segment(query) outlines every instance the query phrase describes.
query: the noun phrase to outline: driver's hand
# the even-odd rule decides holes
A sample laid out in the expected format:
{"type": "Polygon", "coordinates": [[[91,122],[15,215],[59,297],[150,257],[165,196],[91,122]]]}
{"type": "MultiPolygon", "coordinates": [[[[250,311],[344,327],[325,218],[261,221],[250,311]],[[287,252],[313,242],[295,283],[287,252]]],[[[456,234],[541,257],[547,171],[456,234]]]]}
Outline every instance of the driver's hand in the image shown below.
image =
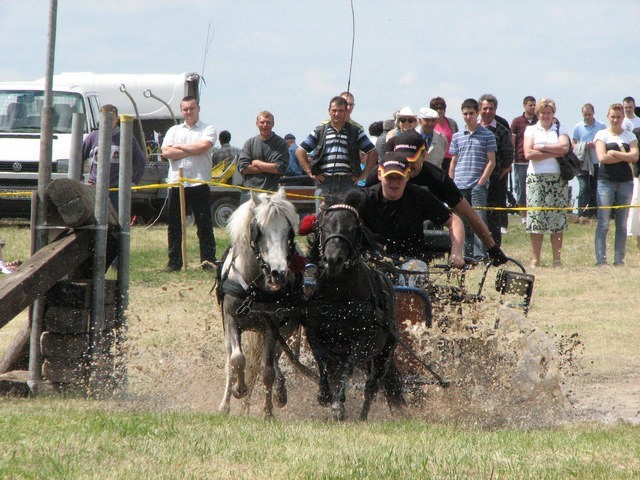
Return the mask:
{"type": "Polygon", "coordinates": [[[465,263],[464,258],[460,255],[454,254],[450,254],[449,257],[449,264],[454,267],[456,268],[460,268],[464,267],[465,263]]]}
{"type": "Polygon", "coordinates": [[[506,263],[510,260],[508,258],[500,248],[498,245],[494,245],[494,246],[488,249],[487,252],[493,266],[498,266],[506,263]]]}

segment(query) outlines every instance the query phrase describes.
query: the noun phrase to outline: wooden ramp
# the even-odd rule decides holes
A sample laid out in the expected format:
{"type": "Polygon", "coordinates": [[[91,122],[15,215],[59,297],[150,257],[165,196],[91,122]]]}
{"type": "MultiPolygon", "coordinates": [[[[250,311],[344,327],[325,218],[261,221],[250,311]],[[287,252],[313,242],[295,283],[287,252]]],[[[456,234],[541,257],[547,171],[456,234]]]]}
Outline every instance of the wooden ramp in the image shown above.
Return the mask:
{"type": "Polygon", "coordinates": [[[4,278],[0,284],[0,329],[26,308],[37,298],[46,294],[56,283],[70,274],[91,256],[92,250],[93,230],[77,230],[63,236],[39,250],[12,273],[4,278]]]}

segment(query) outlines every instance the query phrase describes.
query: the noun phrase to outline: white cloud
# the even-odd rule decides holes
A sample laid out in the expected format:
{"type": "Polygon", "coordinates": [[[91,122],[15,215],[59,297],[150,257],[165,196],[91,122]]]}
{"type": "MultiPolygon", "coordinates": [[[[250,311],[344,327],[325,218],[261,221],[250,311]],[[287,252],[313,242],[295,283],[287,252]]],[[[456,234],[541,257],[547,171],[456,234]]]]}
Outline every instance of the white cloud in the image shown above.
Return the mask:
{"type": "Polygon", "coordinates": [[[306,85],[311,92],[315,94],[332,94],[335,90],[334,84],[335,82],[335,76],[327,74],[326,72],[319,70],[311,70],[306,73],[304,77],[306,85]]]}
{"type": "Polygon", "coordinates": [[[414,73],[408,72],[401,76],[398,83],[403,86],[410,86],[416,83],[417,79],[417,77],[414,73]]]}

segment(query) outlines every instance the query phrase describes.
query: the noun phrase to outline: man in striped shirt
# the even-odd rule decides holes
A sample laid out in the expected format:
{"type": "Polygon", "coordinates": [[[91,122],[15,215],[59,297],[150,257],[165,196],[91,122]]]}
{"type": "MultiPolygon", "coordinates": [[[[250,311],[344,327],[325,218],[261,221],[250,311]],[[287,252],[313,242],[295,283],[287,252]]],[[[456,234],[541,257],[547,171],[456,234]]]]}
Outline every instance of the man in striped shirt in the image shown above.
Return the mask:
{"type": "MultiPolygon", "coordinates": [[[[450,147],[452,158],[449,174],[466,199],[470,202],[473,207],[486,207],[487,203],[489,180],[496,163],[496,154],[497,146],[494,134],[489,130],[478,123],[479,104],[475,99],[469,98],[462,103],[461,109],[465,124],[465,131],[454,133],[450,147]]],[[[473,233],[469,224],[465,221],[465,255],[485,258],[487,254],[482,242],[473,233]]],[[[487,225],[487,210],[479,210],[478,214],[487,225]]]]}
{"type": "Polygon", "coordinates": [[[306,174],[315,180],[322,195],[338,194],[354,187],[357,182],[362,179],[375,167],[376,155],[375,147],[364,131],[361,126],[347,121],[347,101],[339,95],[331,99],[329,106],[330,121],[316,127],[300,145],[296,152],[300,165],[306,174]],[[367,155],[364,172],[360,165],[360,151],[367,155]]]}

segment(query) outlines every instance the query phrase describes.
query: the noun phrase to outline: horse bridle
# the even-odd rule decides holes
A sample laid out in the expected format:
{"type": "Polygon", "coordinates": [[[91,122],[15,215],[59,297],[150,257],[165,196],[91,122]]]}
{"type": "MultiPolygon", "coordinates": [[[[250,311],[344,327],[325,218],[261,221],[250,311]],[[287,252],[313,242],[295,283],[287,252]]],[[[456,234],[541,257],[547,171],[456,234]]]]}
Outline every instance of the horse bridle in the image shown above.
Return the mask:
{"type": "MultiPolygon", "coordinates": [[[[259,239],[263,235],[260,227],[254,219],[251,224],[250,231],[250,245],[262,275],[267,276],[271,273],[269,266],[263,257],[258,246],[259,239]]],[[[291,222],[287,218],[287,222],[289,226],[288,251],[287,256],[287,261],[290,261],[296,251],[295,240],[295,230],[291,222]]]]}
{"type": "MultiPolygon", "coordinates": [[[[330,240],[337,239],[345,242],[349,246],[350,254],[345,263],[346,268],[350,267],[352,261],[354,261],[358,259],[361,247],[361,237],[356,238],[356,244],[349,238],[343,234],[339,233],[335,233],[325,237],[323,234],[322,221],[318,222],[319,228],[319,249],[320,257],[324,259],[324,250],[326,245],[330,240]]],[[[353,206],[346,204],[335,204],[325,209],[322,215],[323,217],[332,212],[341,211],[347,211],[354,215],[357,221],[359,227],[361,227],[359,211],[353,206]]]]}

